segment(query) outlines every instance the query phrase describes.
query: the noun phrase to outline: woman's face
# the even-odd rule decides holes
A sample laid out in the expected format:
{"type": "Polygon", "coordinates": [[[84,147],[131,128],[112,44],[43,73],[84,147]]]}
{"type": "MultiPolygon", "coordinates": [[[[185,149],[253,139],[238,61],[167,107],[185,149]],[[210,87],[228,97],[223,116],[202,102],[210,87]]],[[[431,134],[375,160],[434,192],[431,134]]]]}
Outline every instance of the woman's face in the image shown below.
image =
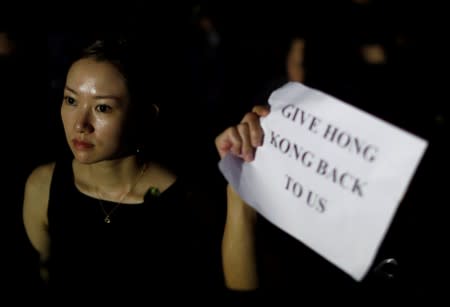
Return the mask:
{"type": "Polygon", "coordinates": [[[125,150],[123,141],[125,127],[130,104],[126,81],[121,73],[111,63],[88,58],[79,60],[72,65],[67,75],[61,112],[62,119],[67,141],[76,159],[83,163],[90,163],[117,158],[125,150]]]}

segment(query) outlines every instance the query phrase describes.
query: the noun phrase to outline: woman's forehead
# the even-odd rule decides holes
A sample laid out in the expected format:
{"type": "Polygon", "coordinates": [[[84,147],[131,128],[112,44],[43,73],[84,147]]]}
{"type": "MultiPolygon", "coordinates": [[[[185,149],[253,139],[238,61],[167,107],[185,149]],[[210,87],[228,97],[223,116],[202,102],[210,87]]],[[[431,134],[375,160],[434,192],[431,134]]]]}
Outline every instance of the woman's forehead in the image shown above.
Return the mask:
{"type": "Polygon", "coordinates": [[[68,73],[66,85],[67,86],[77,92],[94,95],[103,95],[126,96],[128,92],[125,78],[123,76],[114,65],[106,61],[97,61],[93,59],[81,59],[74,63],[71,67],[68,73]]]}

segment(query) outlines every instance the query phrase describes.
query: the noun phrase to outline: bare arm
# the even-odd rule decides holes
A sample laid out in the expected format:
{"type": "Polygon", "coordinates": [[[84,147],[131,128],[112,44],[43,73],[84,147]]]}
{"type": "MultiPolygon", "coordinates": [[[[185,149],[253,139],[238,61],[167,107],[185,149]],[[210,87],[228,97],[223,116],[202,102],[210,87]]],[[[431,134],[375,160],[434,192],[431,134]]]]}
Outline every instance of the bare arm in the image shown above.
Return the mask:
{"type": "MultiPolygon", "coordinates": [[[[227,190],[227,215],[222,244],[222,263],[226,286],[230,289],[244,291],[255,290],[259,285],[257,270],[255,248],[255,225],[257,214],[251,207],[246,204],[232,188],[228,185],[227,190]]],[[[261,145],[263,136],[263,132],[259,122],[259,117],[264,116],[268,114],[268,108],[259,106],[253,109],[253,112],[247,113],[239,125],[231,127],[226,130],[216,138],[216,147],[222,159],[228,153],[234,154],[248,162],[253,160],[256,147],[261,145]]]]}
{"type": "Polygon", "coordinates": [[[26,233],[32,245],[37,251],[40,257],[41,272],[41,276],[46,282],[48,278],[48,274],[46,266],[49,256],[49,247],[48,224],[47,213],[49,196],[50,184],[54,166],[53,164],[48,164],[37,168],[31,173],[26,182],[23,209],[23,219],[26,233]]]}
{"type": "Polygon", "coordinates": [[[254,227],[257,217],[257,213],[252,208],[245,204],[232,187],[228,185],[227,190],[227,216],[222,245],[222,259],[226,286],[231,289],[240,290],[252,290],[258,288],[258,281],[254,238],[254,227]]]}

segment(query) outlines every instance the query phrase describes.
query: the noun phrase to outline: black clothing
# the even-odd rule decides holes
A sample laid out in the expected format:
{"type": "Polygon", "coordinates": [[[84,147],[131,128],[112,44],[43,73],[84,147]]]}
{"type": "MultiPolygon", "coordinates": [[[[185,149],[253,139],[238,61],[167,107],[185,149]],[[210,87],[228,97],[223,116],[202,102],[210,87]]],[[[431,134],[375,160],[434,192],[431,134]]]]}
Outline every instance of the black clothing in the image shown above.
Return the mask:
{"type": "MultiPolygon", "coordinates": [[[[104,222],[105,215],[99,200],[82,193],[75,186],[71,160],[56,164],[51,185],[48,213],[49,233],[51,240],[51,257],[48,265],[49,271],[49,291],[57,296],[64,294],[104,296],[110,298],[131,295],[155,297],[155,295],[184,292],[194,295],[201,292],[222,291],[223,287],[220,252],[221,234],[223,230],[222,225],[213,222],[202,207],[201,201],[190,192],[185,181],[179,179],[157,197],[147,192],[143,203],[134,205],[121,205],[112,213],[110,225],[104,222]]],[[[104,208],[108,213],[117,203],[102,200],[104,208]]],[[[215,205],[208,202],[209,207],[215,205]]]]}

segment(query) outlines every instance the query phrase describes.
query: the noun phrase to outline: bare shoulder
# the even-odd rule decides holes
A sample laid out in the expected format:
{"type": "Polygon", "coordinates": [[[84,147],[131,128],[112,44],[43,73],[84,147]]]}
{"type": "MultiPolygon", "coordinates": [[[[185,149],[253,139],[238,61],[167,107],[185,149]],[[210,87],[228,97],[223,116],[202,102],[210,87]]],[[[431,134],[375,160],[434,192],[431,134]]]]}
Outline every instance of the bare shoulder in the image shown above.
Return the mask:
{"type": "Polygon", "coordinates": [[[49,195],[51,179],[53,174],[55,164],[53,163],[43,165],[39,166],[33,170],[26,180],[25,191],[23,203],[23,220],[26,232],[28,237],[35,249],[39,252],[41,259],[45,260],[48,256],[49,244],[49,240],[47,231],[48,221],[47,215],[49,195]]]}
{"type": "Polygon", "coordinates": [[[26,184],[26,188],[27,190],[32,189],[32,190],[49,188],[55,165],[54,161],[53,163],[44,164],[37,167],[32,171],[27,180],[26,184]]]}
{"type": "Polygon", "coordinates": [[[46,212],[49,196],[50,187],[51,181],[53,174],[55,163],[47,163],[39,166],[34,169],[28,177],[25,185],[24,206],[24,211],[38,209],[43,212],[46,212]]]}

